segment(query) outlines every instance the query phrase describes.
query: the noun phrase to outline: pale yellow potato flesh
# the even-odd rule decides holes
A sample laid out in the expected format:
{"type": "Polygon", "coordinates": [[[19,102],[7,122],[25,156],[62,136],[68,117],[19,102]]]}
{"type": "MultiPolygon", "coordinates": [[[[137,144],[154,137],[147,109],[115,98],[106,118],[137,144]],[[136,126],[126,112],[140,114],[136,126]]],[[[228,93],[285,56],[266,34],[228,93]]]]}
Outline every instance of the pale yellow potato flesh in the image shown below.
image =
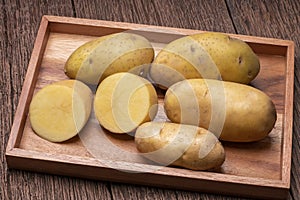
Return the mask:
{"type": "Polygon", "coordinates": [[[264,138],[270,133],[274,126],[277,118],[275,105],[270,98],[263,92],[253,87],[237,83],[204,79],[191,79],[179,82],[171,86],[166,93],[164,102],[164,106],[167,116],[172,122],[190,124],[199,126],[209,130],[216,134],[221,140],[235,142],[250,142],[260,140],[264,138]]]}
{"type": "Polygon", "coordinates": [[[153,161],[165,166],[171,165],[178,166],[194,170],[206,170],[219,167],[221,166],[225,159],[225,153],[223,147],[214,134],[202,128],[195,126],[164,122],[148,122],[141,125],[137,130],[135,136],[135,141],[137,148],[142,154],[145,157],[153,161]]]}
{"type": "Polygon", "coordinates": [[[151,83],[145,79],[130,73],[116,73],[116,74],[109,76],[100,83],[97,89],[94,101],[94,108],[95,114],[101,126],[114,133],[128,133],[136,129],[139,125],[152,119],[153,119],[157,112],[157,95],[155,90],[151,83]]]}
{"type": "Polygon", "coordinates": [[[259,58],[253,51],[248,44],[243,41],[229,37],[228,35],[220,33],[207,32],[205,33],[195,34],[177,39],[166,45],[164,49],[160,51],[153,62],[150,72],[151,78],[157,83],[167,88],[178,81],[186,79],[198,78],[213,79],[235,82],[246,84],[250,83],[255,78],[259,72],[260,68],[259,58]],[[173,75],[171,76],[165,76],[166,72],[173,75]],[[177,73],[171,73],[173,70],[177,73]]]}
{"type": "Polygon", "coordinates": [[[89,118],[91,110],[92,98],[92,93],[89,87],[78,81],[72,80],[67,80],[54,83],[44,87],[35,94],[30,104],[29,113],[29,118],[33,129],[36,134],[45,139],[52,142],[63,142],[73,137],[80,132],[80,131],[84,126],[89,118]]]}
{"type": "Polygon", "coordinates": [[[107,35],[86,43],[81,46],[71,54],[66,63],[64,68],[66,75],[70,78],[80,80],[86,83],[96,85],[110,75],[120,72],[127,72],[142,65],[148,65],[154,60],[154,51],[150,42],[145,38],[139,35],[130,33],[117,33],[115,34],[107,35]]]}

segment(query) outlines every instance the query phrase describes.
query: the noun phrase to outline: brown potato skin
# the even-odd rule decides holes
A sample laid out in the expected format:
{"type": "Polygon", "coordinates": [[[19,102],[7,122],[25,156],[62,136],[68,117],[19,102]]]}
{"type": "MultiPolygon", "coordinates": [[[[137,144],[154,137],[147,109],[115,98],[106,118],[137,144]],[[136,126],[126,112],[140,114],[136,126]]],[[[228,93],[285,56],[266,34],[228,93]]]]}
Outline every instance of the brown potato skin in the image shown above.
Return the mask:
{"type": "Polygon", "coordinates": [[[241,40],[231,37],[226,34],[213,32],[206,32],[197,34],[186,36],[173,41],[164,47],[154,59],[150,72],[151,78],[158,84],[167,88],[178,81],[183,80],[182,77],[186,79],[197,78],[214,79],[235,82],[245,84],[249,84],[258,74],[260,70],[260,62],[258,57],[247,43],[241,40]],[[171,72],[172,76],[170,76],[164,72],[171,72]],[[173,74],[172,71],[178,72],[173,74]]]}
{"type": "Polygon", "coordinates": [[[143,124],[136,130],[135,141],[138,151],[144,154],[144,156],[154,161],[164,165],[170,165],[182,167],[194,170],[206,170],[220,167],[225,159],[225,153],[222,145],[214,135],[214,134],[202,128],[194,126],[164,122],[148,122],[143,124]],[[171,163],[165,162],[171,157],[176,158],[171,163]],[[180,153],[174,156],[174,152],[180,153]],[[199,155],[204,155],[200,158],[199,155]],[[201,149],[203,153],[201,154],[201,149]]]}
{"type": "Polygon", "coordinates": [[[175,84],[166,92],[164,108],[168,117],[172,122],[179,123],[183,123],[197,125],[206,129],[212,130],[215,127],[210,127],[210,123],[212,123],[212,116],[214,111],[217,112],[221,110],[219,109],[212,110],[212,102],[219,104],[219,108],[224,108],[225,112],[225,121],[223,121],[223,128],[220,134],[213,131],[220,140],[234,142],[251,142],[260,140],[266,137],[272,130],[275,124],[277,118],[275,106],[271,99],[263,92],[255,88],[246,85],[235,83],[215,80],[195,79],[189,79],[191,80],[182,81],[175,84]],[[193,119],[198,116],[182,118],[183,113],[190,112],[199,108],[199,119],[196,123],[191,121],[193,119]],[[186,97],[190,90],[195,94],[194,101],[197,103],[192,103],[193,98],[186,98],[186,97]],[[214,100],[212,97],[212,91],[215,94],[224,94],[223,96],[219,95],[214,100]],[[210,91],[208,85],[210,85],[210,91]]]}
{"type": "Polygon", "coordinates": [[[150,42],[145,38],[139,35],[128,33],[117,33],[103,36],[84,44],[77,48],[69,57],[64,67],[64,71],[67,76],[72,79],[78,79],[88,84],[97,85],[107,77],[113,74],[121,72],[128,72],[133,70],[138,67],[150,65],[154,58],[154,50],[150,42]]]}

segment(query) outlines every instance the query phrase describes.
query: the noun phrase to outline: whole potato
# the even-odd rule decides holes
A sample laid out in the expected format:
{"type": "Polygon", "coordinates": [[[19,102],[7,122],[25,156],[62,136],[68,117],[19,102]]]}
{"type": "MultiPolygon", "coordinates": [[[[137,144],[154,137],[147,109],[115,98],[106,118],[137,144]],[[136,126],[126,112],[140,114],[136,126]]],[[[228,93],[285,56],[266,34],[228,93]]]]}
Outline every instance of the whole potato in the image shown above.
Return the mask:
{"type": "Polygon", "coordinates": [[[247,84],[256,77],[260,69],[260,64],[257,56],[245,42],[221,33],[207,32],[183,37],[173,41],[166,46],[156,57],[151,67],[150,74],[152,79],[157,83],[165,87],[168,87],[177,82],[184,79],[198,78],[215,79],[240,83],[247,84]]]}
{"type": "Polygon", "coordinates": [[[223,147],[214,134],[202,128],[195,126],[171,123],[155,122],[147,122],[138,127],[135,137],[135,142],[139,151],[147,158],[162,165],[171,165],[178,166],[195,170],[205,170],[220,167],[225,159],[225,153],[223,147]]]}
{"type": "Polygon", "coordinates": [[[168,117],[172,122],[197,125],[211,131],[219,136],[221,140],[236,142],[248,142],[260,140],[267,136],[274,126],[277,118],[275,106],[271,100],[266,94],[259,90],[249,86],[237,83],[214,80],[202,79],[189,79],[177,83],[171,86],[167,91],[165,96],[164,105],[165,110],[168,117]]]}
{"type": "Polygon", "coordinates": [[[68,59],[65,65],[65,72],[68,77],[73,79],[77,79],[89,84],[97,84],[110,75],[120,72],[127,72],[136,67],[144,65],[148,65],[154,60],[154,51],[150,42],[142,36],[130,33],[118,33],[101,37],[92,41],[85,43],[73,52],[68,59]]]}

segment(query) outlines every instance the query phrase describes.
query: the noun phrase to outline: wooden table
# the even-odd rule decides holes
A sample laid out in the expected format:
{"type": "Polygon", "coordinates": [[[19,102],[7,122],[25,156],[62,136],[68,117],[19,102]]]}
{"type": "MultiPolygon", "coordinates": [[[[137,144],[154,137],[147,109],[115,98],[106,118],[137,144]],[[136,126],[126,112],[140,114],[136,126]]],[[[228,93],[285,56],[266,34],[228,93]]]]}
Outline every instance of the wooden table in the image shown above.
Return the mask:
{"type": "Polygon", "coordinates": [[[174,0],[156,0],[152,1],[134,0],[123,1],[111,0],[96,0],[92,1],[84,0],[69,0],[43,1],[33,0],[29,1],[9,0],[3,0],[0,4],[0,46],[0,68],[2,73],[0,78],[1,92],[1,109],[0,116],[1,120],[0,145],[0,199],[119,199],[227,199],[238,199],[240,198],[191,192],[115,183],[111,182],[92,181],[88,180],[34,173],[23,171],[8,169],[5,158],[5,150],[21,90],[41,18],[44,14],[127,22],[183,28],[223,32],[286,39],[295,41],[295,60],[294,117],[291,181],[291,187],[288,199],[300,199],[300,125],[299,121],[300,115],[300,103],[299,99],[300,91],[300,54],[299,50],[300,42],[300,0],[273,1],[245,0],[240,1],[228,0],[199,0],[182,2],[174,0]]]}

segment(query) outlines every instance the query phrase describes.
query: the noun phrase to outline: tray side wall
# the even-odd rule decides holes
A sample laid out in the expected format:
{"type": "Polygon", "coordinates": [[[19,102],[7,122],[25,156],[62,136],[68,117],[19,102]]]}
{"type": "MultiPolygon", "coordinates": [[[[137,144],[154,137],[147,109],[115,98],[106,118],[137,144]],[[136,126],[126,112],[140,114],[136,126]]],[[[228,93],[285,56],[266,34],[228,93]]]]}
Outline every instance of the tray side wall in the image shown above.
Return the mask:
{"type": "Polygon", "coordinates": [[[284,134],[283,138],[282,157],[282,180],[285,185],[289,188],[290,186],[290,177],[291,165],[292,145],[293,123],[293,105],[294,89],[289,86],[294,86],[294,43],[290,42],[289,46],[288,44],[287,55],[286,78],[285,99],[285,107],[284,114],[285,116],[283,124],[284,128],[284,134]]]}
{"type": "Polygon", "coordinates": [[[35,88],[36,78],[39,72],[39,68],[42,61],[44,51],[46,47],[49,34],[48,21],[44,16],[40,24],[40,25],[34,46],[31,57],[29,63],[25,79],[19,101],[14,119],[13,126],[12,126],[10,135],[6,149],[7,152],[11,151],[13,148],[17,147],[20,140],[22,136],[22,132],[25,124],[31,97],[35,88]]]}
{"type": "Polygon", "coordinates": [[[288,193],[288,189],[279,187],[268,187],[257,185],[249,185],[229,183],[216,180],[212,181],[203,179],[194,179],[183,177],[178,177],[167,175],[161,175],[149,173],[133,173],[123,172],[115,169],[90,166],[84,166],[72,163],[33,159],[27,157],[17,156],[13,154],[7,155],[7,161],[9,166],[18,169],[58,175],[68,176],[82,178],[86,178],[94,180],[99,180],[119,182],[144,185],[167,188],[201,192],[212,193],[217,193],[225,195],[244,196],[253,198],[268,199],[285,199],[288,193]]]}

